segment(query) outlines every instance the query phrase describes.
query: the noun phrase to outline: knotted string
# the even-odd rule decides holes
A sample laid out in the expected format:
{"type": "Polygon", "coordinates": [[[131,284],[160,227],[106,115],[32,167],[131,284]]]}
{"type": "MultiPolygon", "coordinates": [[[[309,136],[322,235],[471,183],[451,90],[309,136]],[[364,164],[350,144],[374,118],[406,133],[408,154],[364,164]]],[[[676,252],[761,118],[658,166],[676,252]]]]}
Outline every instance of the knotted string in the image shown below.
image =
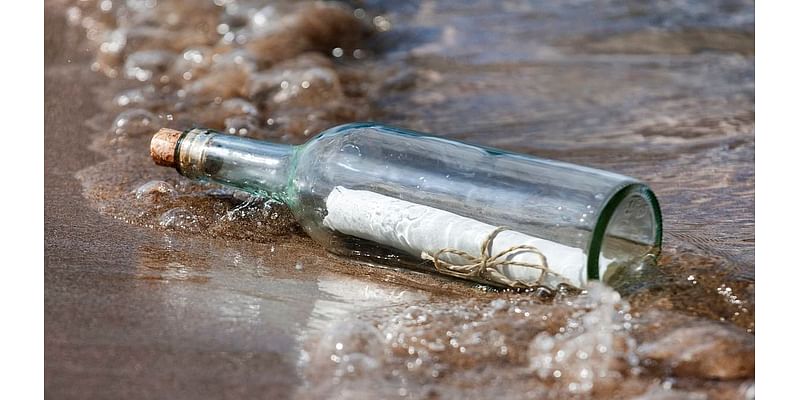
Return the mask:
{"type": "Polygon", "coordinates": [[[554,272],[549,268],[546,257],[539,249],[531,245],[518,245],[510,247],[494,255],[490,254],[493,241],[500,232],[511,229],[507,227],[496,227],[481,244],[479,256],[475,256],[461,250],[453,248],[446,248],[438,250],[432,255],[426,252],[422,253],[421,257],[426,260],[432,261],[437,271],[441,273],[467,279],[474,278],[479,278],[487,281],[499,283],[509,287],[527,289],[542,285],[549,274],[564,279],[561,275],[554,272]],[[512,279],[498,269],[503,266],[519,266],[532,268],[540,270],[541,274],[534,283],[530,283],[512,279]],[[541,263],[522,262],[509,259],[505,256],[518,252],[523,253],[531,253],[540,257],[541,263]],[[453,264],[439,259],[442,254],[454,254],[464,259],[465,264],[453,264]]]}

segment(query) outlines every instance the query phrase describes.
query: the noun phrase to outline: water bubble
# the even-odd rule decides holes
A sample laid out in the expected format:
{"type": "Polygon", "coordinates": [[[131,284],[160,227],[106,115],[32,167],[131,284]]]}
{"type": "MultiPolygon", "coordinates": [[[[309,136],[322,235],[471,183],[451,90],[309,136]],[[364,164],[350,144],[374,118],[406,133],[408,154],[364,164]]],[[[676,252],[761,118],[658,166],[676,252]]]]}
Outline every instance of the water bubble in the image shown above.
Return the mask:
{"type": "Polygon", "coordinates": [[[140,186],[133,191],[137,199],[140,199],[157,195],[162,194],[168,194],[170,195],[175,193],[175,188],[169,183],[164,181],[156,180],[152,180],[140,186]]]}
{"type": "Polygon", "coordinates": [[[126,90],[121,92],[114,98],[113,103],[118,106],[123,107],[134,106],[143,107],[141,108],[159,105],[164,100],[160,98],[155,88],[151,85],[147,85],[142,87],[126,90]]]}
{"type": "Polygon", "coordinates": [[[169,68],[174,58],[174,54],[163,50],[142,50],[129,55],[126,59],[124,67],[125,76],[130,79],[135,79],[142,82],[150,80],[156,77],[161,77],[169,68]]]}
{"type": "Polygon", "coordinates": [[[344,97],[338,75],[331,68],[311,67],[311,68],[288,70],[257,75],[250,81],[250,97],[256,99],[263,99],[271,103],[285,107],[311,107],[327,105],[344,97]]]}
{"type": "Polygon", "coordinates": [[[385,17],[380,15],[373,18],[373,23],[377,29],[378,31],[383,32],[387,31],[391,29],[391,24],[389,20],[385,17]]]}
{"type": "Polygon", "coordinates": [[[427,348],[431,351],[436,352],[440,352],[446,350],[446,345],[442,343],[437,341],[438,342],[431,342],[427,343],[427,348]]]}
{"type": "Polygon", "coordinates": [[[229,134],[243,136],[250,136],[254,133],[259,131],[258,123],[256,118],[251,116],[233,116],[225,119],[225,132],[229,134]]]}
{"type": "Polygon", "coordinates": [[[120,29],[118,29],[108,33],[106,38],[101,44],[99,48],[100,52],[103,53],[117,54],[121,52],[125,47],[127,43],[128,39],[127,35],[125,31],[120,29]]]}
{"type": "Polygon", "coordinates": [[[607,287],[597,284],[590,284],[587,295],[578,297],[574,303],[575,307],[589,309],[579,318],[570,318],[565,326],[555,335],[545,332],[540,333],[531,343],[528,350],[531,367],[539,378],[545,380],[560,378],[562,387],[573,393],[589,393],[598,385],[610,385],[623,376],[623,372],[636,364],[637,360],[634,351],[636,342],[622,323],[625,317],[618,310],[626,310],[629,306],[621,300],[618,293],[607,287]]]}
{"type": "Polygon", "coordinates": [[[233,98],[222,101],[221,106],[222,110],[227,113],[231,115],[245,115],[256,116],[258,115],[258,111],[255,105],[244,99],[240,98],[233,98]]]}
{"type": "Polygon", "coordinates": [[[144,109],[133,109],[124,111],[117,116],[112,127],[113,131],[116,135],[127,136],[133,136],[153,133],[161,128],[161,123],[156,115],[144,109]]]}
{"type": "Polygon", "coordinates": [[[509,306],[508,301],[501,299],[496,299],[491,302],[491,306],[493,310],[498,311],[504,310],[508,309],[509,306]]]}
{"type": "Polygon", "coordinates": [[[157,0],[127,0],[125,3],[127,7],[134,11],[141,12],[145,12],[149,9],[155,8],[157,4],[157,0]]]}
{"type": "Polygon", "coordinates": [[[270,32],[276,30],[276,26],[281,17],[274,5],[268,5],[255,12],[251,18],[251,28],[256,32],[262,33],[265,32],[270,32]]]}
{"type": "Polygon", "coordinates": [[[78,25],[80,22],[82,15],[82,13],[79,7],[74,6],[70,6],[66,11],[66,14],[68,22],[72,25],[78,25]]]}
{"type": "Polygon", "coordinates": [[[192,48],[185,51],[182,56],[184,60],[191,62],[195,64],[203,64],[208,61],[210,61],[208,55],[208,50],[206,49],[192,48]]]}
{"type": "Polygon", "coordinates": [[[106,12],[110,11],[112,8],[113,4],[111,0],[104,0],[100,2],[99,7],[102,10],[100,11],[106,12]]]}
{"type": "Polygon", "coordinates": [[[411,306],[406,309],[403,315],[407,320],[415,321],[413,322],[417,323],[424,323],[428,321],[428,316],[424,309],[416,306],[411,306]]]}
{"type": "Polygon", "coordinates": [[[188,210],[183,208],[174,208],[163,213],[159,219],[159,224],[161,227],[194,232],[199,231],[200,228],[198,218],[188,210]]]}

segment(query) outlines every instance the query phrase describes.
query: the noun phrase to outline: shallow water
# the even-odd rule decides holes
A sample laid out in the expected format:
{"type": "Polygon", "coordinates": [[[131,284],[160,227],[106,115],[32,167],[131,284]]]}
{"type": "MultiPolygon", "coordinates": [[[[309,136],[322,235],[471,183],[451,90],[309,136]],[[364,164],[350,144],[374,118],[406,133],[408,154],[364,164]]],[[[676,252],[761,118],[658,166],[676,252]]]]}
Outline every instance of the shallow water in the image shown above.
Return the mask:
{"type": "MultiPolygon", "coordinates": [[[[227,351],[279,355],[272,364],[293,371],[284,392],[303,398],[490,398],[749,398],[754,394],[754,118],[753,3],[745,2],[570,1],[566,2],[353,2],[349,4],[246,1],[51,1],[48,11],[69,22],[61,42],[86,52],[76,67],[84,81],[94,81],[94,109],[83,140],[97,153],[75,171],[89,205],[104,215],[130,223],[132,232],[157,239],[127,239],[124,227],[108,247],[124,249],[126,264],[120,279],[131,284],[127,295],[157,311],[119,336],[120,343],[153,344],[136,334],[161,326],[160,348],[174,351],[191,331],[191,347],[209,348],[209,364],[218,365],[217,353],[227,351]],[[582,294],[541,291],[535,294],[498,293],[436,276],[357,265],[328,255],[303,235],[284,206],[215,186],[188,182],[173,171],[152,165],[147,149],[150,134],[160,127],[184,128],[196,124],[239,135],[295,143],[339,123],[370,119],[459,139],[617,171],[647,181],[661,199],[665,231],[664,250],[657,270],[645,271],[640,282],[611,289],[598,283],[582,294]]],[[[50,322],[94,344],[119,329],[105,319],[84,331],[50,312],[50,322]]],[[[76,336],[49,334],[56,366],[73,350],[77,366],[88,363],[85,354],[71,347],[76,336]]],[[[234,374],[220,381],[220,386],[284,386],[234,374]]],[[[123,354],[134,362],[151,356],[135,348],[123,354]]],[[[56,386],[66,370],[45,371],[56,386]]],[[[49,243],[61,236],[51,228],[49,243]]],[[[190,379],[178,373],[179,383],[190,379]]]]}

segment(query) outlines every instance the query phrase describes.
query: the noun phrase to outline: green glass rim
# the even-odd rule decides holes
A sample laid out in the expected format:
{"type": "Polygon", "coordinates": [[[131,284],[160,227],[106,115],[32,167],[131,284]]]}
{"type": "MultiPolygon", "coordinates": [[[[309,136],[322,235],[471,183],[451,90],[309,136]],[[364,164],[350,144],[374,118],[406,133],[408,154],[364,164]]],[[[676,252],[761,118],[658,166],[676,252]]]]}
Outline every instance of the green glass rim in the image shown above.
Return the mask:
{"type": "Polygon", "coordinates": [[[196,128],[188,128],[183,130],[179,138],[176,142],[175,147],[173,151],[173,159],[176,160],[175,169],[179,174],[181,173],[180,164],[180,150],[182,143],[184,139],[191,130],[196,128]]]}
{"type": "Polygon", "coordinates": [[[600,280],[599,260],[602,247],[608,226],[614,214],[621,202],[629,196],[635,194],[639,195],[648,202],[653,213],[654,227],[655,232],[653,247],[660,247],[662,242],[662,217],[659,203],[655,195],[647,185],[640,183],[629,183],[617,189],[613,195],[609,197],[601,209],[601,212],[592,232],[592,236],[587,257],[587,276],[589,280],[600,280]]]}

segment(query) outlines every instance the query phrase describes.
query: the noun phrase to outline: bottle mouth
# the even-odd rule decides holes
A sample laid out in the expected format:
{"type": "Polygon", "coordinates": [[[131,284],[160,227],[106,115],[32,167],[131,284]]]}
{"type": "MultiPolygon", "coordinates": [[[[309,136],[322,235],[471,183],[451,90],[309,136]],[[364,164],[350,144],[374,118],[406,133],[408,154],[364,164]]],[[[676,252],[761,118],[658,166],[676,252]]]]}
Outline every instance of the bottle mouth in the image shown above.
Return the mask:
{"type": "Polygon", "coordinates": [[[204,177],[208,175],[209,166],[206,159],[206,144],[217,134],[207,129],[194,128],[183,132],[176,144],[175,151],[175,156],[176,162],[175,169],[182,175],[192,179],[196,179],[204,177]]]}
{"type": "Polygon", "coordinates": [[[633,183],[621,187],[608,199],[602,208],[593,232],[588,253],[587,275],[589,279],[606,281],[619,270],[640,264],[645,260],[658,255],[662,240],[662,221],[660,208],[656,196],[645,184],[633,183]]]}

